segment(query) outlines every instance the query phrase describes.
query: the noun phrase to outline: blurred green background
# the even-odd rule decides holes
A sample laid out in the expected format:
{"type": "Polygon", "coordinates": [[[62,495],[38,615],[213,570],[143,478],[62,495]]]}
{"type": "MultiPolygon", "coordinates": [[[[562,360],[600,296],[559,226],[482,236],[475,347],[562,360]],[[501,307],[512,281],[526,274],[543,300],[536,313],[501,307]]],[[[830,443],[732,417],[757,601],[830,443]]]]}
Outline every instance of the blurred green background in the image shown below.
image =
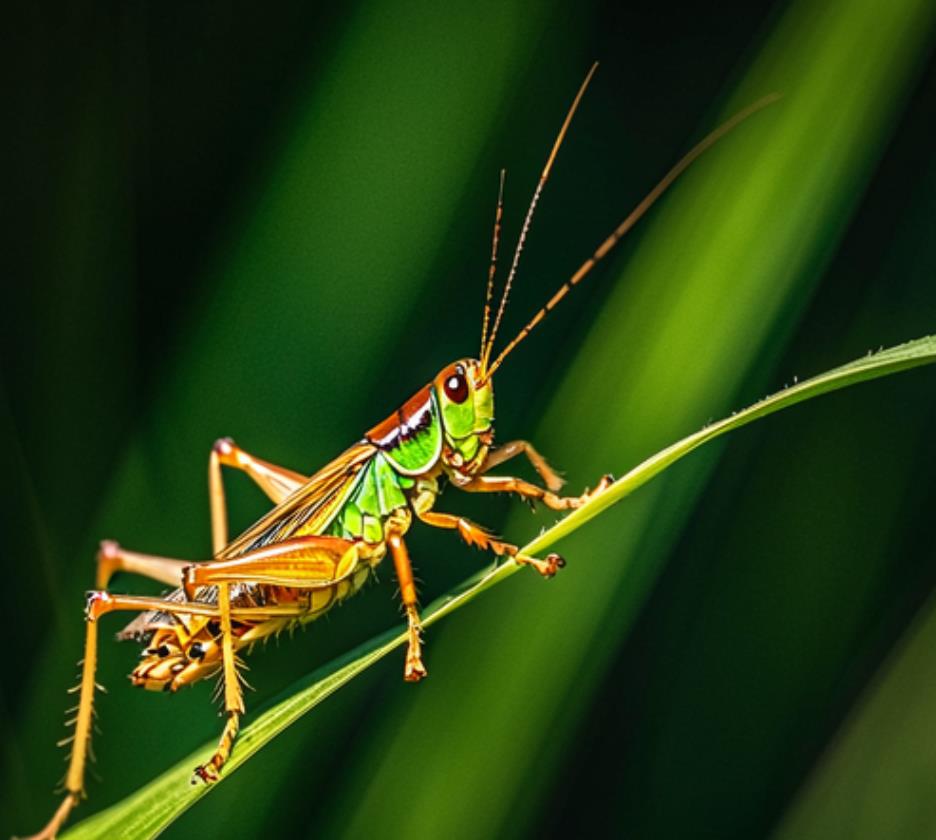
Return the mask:
{"type": "MultiPolygon", "coordinates": [[[[505,251],[513,244],[532,188],[566,108],[591,61],[601,62],[535,219],[502,337],[509,338],[694,141],[736,109],[773,90],[784,98],[711,151],[497,375],[498,436],[531,438],[579,491],[607,470],[619,474],[675,439],[790,382],[885,346],[933,332],[936,313],[936,7],[926,0],[794,2],[719,5],[370,2],[340,6],[134,3],[55,11],[23,6],[11,19],[5,134],[6,236],[2,318],[3,561],[8,637],[0,686],[3,752],[0,832],[35,830],[50,814],[63,764],[57,741],[82,640],[82,594],[93,582],[93,550],[103,536],[144,551],[201,559],[210,546],[205,467],[211,442],[224,434],[273,462],[311,473],[398,405],[451,359],[476,352],[498,170],[507,167],[505,251]]],[[[559,546],[570,564],[552,584],[523,573],[430,630],[426,652],[431,678],[417,687],[402,683],[402,655],[388,658],[279,738],[166,831],[167,837],[936,837],[936,612],[935,375],[927,368],[829,396],[746,429],[693,456],[559,546]]],[[[208,683],[173,697],[132,690],[126,680],[137,650],[103,634],[97,780],[76,819],[118,801],[218,732],[208,683]]],[[[378,583],[304,632],[251,656],[249,708],[256,709],[302,675],[400,620],[389,568],[378,583]]],[[[489,561],[448,535],[414,527],[409,543],[427,602],[489,561]]],[[[509,500],[448,493],[440,501],[522,542],[554,519],[509,500]]],[[[265,509],[259,492],[232,476],[232,522],[246,525],[265,509]]],[[[116,590],[157,593],[160,587],[120,577],[116,590]]]]}

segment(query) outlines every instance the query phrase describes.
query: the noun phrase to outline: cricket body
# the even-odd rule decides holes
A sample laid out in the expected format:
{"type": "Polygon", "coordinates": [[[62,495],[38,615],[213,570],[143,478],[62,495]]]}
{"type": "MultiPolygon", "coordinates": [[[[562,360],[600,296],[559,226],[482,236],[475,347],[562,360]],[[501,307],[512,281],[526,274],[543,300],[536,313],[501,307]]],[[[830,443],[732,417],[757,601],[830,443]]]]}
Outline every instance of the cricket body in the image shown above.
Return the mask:
{"type": "Polygon", "coordinates": [[[142,659],[129,677],[134,685],[170,692],[217,674],[226,722],[211,760],[194,769],[193,782],[215,782],[230,755],[244,710],[240,654],[286,628],[314,620],[357,591],[389,552],[393,562],[409,631],[403,678],[416,682],[427,675],[421,652],[421,629],[415,583],[404,538],[414,519],[457,532],[466,543],[532,567],[545,577],[552,577],[565,563],[556,553],[540,559],[528,555],[463,517],[434,510],[445,483],[467,492],[507,492],[558,511],[578,508],[610,485],[610,476],[602,477],[593,491],[576,496],[559,496],[563,482],[530,443],[520,440],[494,448],[494,372],[554,306],[600,261],[692,161],[740,122],[777,97],[766,97],[733,117],[690,150],[495,358],[493,348],[534,211],[572,118],[597,65],[592,67],[569,109],[532,197],[496,313],[491,317],[503,202],[504,172],[501,176],[484,307],[479,357],[453,362],[360,440],[311,477],[262,461],[226,438],[216,442],[209,455],[209,484],[213,553],[207,562],[192,562],[131,552],[110,541],[102,542],[97,561],[96,589],[87,595],[85,648],[71,738],[72,751],[64,781],[65,797],[49,822],[34,838],[53,838],[83,796],[85,767],[90,751],[99,620],[107,613],[123,610],[139,614],[117,637],[142,643],[142,659]],[[275,507],[237,538],[229,541],[222,468],[243,470],[272,501],[275,507]],[[141,575],[178,588],[162,598],[115,594],[106,590],[112,575],[119,572],[141,575]],[[489,476],[489,471],[517,455],[526,456],[546,486],[507,476],[489,476]]]}

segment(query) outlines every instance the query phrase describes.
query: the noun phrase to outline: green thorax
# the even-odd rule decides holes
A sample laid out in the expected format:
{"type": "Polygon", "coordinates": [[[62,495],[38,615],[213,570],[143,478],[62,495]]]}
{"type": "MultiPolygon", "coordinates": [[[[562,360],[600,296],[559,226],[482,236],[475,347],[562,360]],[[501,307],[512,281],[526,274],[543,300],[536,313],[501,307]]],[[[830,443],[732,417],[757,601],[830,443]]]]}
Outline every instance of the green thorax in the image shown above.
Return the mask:
{"type": "Polygon", "coordinates": [[[493,387],[480,374],[478,361],[464,360],[449,365],[394,412],[365,435],[365,440],[375,447],[374,454],[354,479],[352,488],[326,528],[327,533],[350,539],[360,538],[369,543],[382,542],[386,520],[396,511],[408,506],[418,480],[423,477],[430,478],[440,468],[450,471],[456,470],[464,476],[473,474],[481,467],[493,434],[493,387]]]}
{"type": "Polygon", "coordinates": [[[435,392],[431,385],[426,385],[391,415],[371,429],[364,438],[377,447],[396,471],[406,476],[418,476],[431,470],[438,461],[442,450],[443,434],[435,392]]]}
{"type": "Polygon", "coordinates": [[[395,511],[408,505],[406,491],[414,487],[415,479],[397,472],[384,452],[377,451],[355,478],[353,488],[327,528],[327,533],[347,539],[363,539],[366,543],[375,544],[383,541],[385,521],[395,511]]]}
{"type": "Polygon", "coordinates": [[[373,456],[357,475],[352,488],[327,528],[328,533],[348,539],[362,539],[368,543],[374,544],[383,541],[385,521],[397,510],[408,506],[407,492],[415,486],[417,477],[430,471],[438,463],[442,447],[442,430],[432,386],[425,386],[395,412],[367,433],[364,439],[376,448],[373,456]]]}

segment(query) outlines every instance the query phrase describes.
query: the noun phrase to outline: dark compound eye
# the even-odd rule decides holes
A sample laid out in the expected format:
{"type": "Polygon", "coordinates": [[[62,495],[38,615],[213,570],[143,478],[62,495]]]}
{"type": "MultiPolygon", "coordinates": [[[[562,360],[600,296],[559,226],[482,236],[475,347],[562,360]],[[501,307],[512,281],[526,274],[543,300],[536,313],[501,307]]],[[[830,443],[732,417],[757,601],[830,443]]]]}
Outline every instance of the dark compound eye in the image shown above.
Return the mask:
{"type": "Polygon", "coordinates": [[[444,388],[447,398],[457,404],[464,403],[468,396],[469,390],[467,381],[462,367],[460,365],[456,367],[455,372],[446,379],[444,383],[444,388]]]}

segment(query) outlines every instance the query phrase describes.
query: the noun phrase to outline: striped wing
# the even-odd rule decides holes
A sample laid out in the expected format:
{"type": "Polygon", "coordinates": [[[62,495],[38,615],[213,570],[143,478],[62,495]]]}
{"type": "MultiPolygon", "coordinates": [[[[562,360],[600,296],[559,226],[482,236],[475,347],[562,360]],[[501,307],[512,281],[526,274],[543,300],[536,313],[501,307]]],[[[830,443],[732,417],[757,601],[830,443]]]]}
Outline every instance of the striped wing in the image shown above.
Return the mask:
{"type": "Polygon", "coordinates": [[[230,543],[218,554],[217,559],[230,559],[255,549],[290,538],[301,530],[305,534],[318,534],[327,526],[353,488],[356,476],[378,450],[373,444],[363,441],[354,445],[324,467],[286,499],[230,543]]]}
{"type": "MultiPolygon", "coordinates": [[[[224,548],[215,559],[231,559],[260,547],[288,539],[301,529],[305,533],[321,534],[355,486],[355,479],[378,450],[373,444],[363,441],[350,448],[324,467],[293,493],[224,548]]],[[[179,619],[159,611],[148,611],[139,615],[117,634],[118,639],[133,639],[144,641],[155,627],[167,623],[173,623],[179,619]]],[[[232,593],[232,605],[253,605],[253,586],[246,584],[235,587],[232,593]]],[[[216,586],[202,587],[196,594],[195,600],[208,603],[216,603],[216,586]]],[[[185,601],[185,597],[181,587],[166,595],[167,600],[185,601]]]]}

